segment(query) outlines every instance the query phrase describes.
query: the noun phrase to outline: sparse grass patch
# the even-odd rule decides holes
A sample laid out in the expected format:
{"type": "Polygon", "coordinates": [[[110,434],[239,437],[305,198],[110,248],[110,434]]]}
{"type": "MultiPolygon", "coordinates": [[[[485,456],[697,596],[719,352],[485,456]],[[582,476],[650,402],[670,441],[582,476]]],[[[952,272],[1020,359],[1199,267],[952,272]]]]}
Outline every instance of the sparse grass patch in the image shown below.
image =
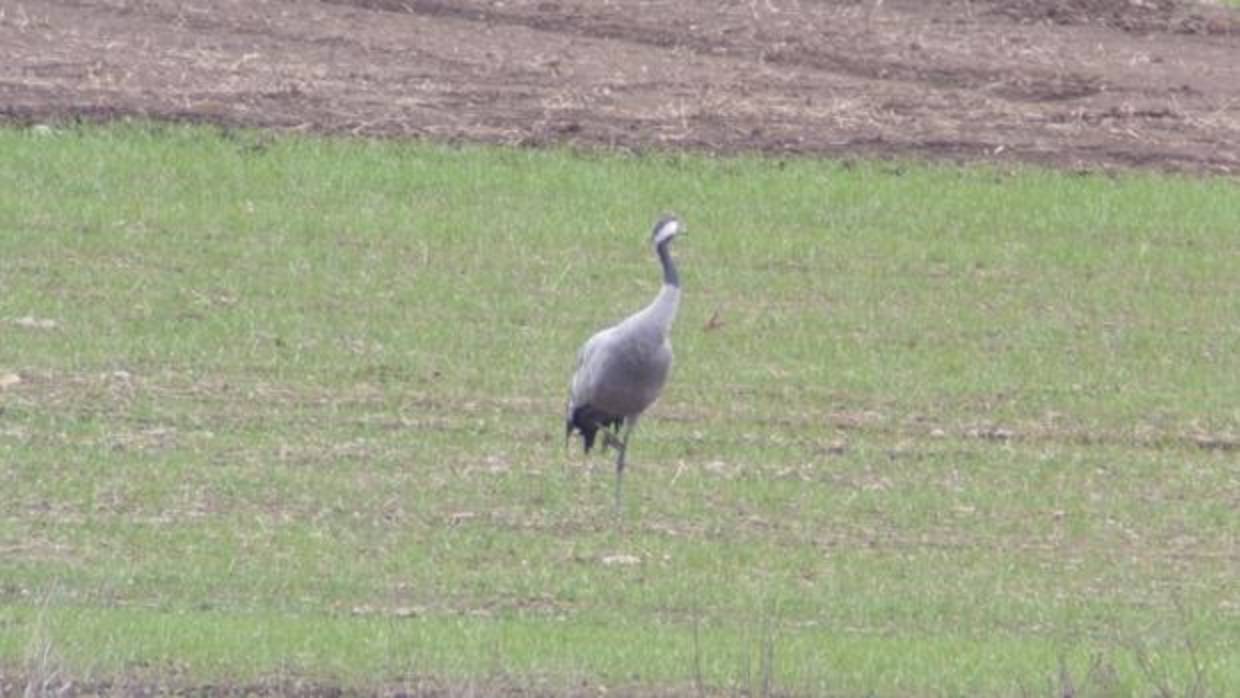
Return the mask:
{"type": "Polygon", "coordinates": [[[1205,685],[1216,696],[1240,690],[1238,579],[1240,319],[1240,201],[1235,180],[1132,175],[1083,177],[1033,170],[668,156],[628,157],[293,137],[157,125],[0,131],[0,664],[21,665],[37,637],[49,637],[66,669],[105,677],[152,666],[201,680],[292,675],[362,687],[419,675],[466,681],[506,675],[566,688],[581,677],[594,684],[869,695],[1020,695],[1084,676],[1120,696],[1205,685]],[[678,250],[687,293],[675,336],[679,363],[665,397],[635,434],[624,518],[611,514],[609,462],[565,454],[560,417],[574,350],[589,332],[647,302],[658,282],[644,232],[661,210],[676,209],[691,231],[678,250]]]}

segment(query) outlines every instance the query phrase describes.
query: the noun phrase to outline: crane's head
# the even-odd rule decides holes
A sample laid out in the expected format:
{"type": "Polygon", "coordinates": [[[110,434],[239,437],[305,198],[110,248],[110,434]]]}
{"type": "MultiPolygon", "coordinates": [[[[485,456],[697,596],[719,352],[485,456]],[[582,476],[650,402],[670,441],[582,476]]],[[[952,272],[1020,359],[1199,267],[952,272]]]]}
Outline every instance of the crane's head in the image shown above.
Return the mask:
{"type": "Polygon", "coordinates": [[[674,215],[668,215],[664,216],[657,221],[653,228],[651,236],[652,243],[656,246],[663,245],[678,235],[684,232],[683,226],[678,218],[674,215]]]}

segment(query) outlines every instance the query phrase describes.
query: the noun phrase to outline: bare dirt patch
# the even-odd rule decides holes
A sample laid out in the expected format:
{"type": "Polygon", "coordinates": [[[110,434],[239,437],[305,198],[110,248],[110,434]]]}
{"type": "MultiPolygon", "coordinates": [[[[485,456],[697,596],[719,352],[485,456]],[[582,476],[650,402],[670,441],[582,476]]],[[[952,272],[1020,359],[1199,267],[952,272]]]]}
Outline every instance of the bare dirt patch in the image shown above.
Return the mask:
{"type": "Polygon", "coordinates": [[[154,696],[175,696],[189,698],[258,698],[296,696],[300,698],[454,698],[468,696],[492,696],[498,698],[557,698],[563,696],[596,696],[644,698],[673,698],[677,696],[726,695],[717,691],[705,692],[688,687],[672,687],[661,689],[615,687],[583,681],[531,682],[522,683],[502,677],[473,681],[448,682],[429,679],[411,679],[404,682],[351,687],[291,679],[275,679],[258,682],[194,682],[182,679],[153,679],[139,672],[124,677],[101,680],[79,680],[56,672],[5,672],[0,668],[0,696],[52,695],[64,698],[148,698],[154,696]]]}
{"type": "Polygon", "coordinates": [[[166,0],[41,0],[0,6],[0,119],[19,122],[135,116],[314,131],[540,145],[862,155],[1035,162],[1073,168],[1132,166],[1201,172],[1240,173],[1240,12],[1191,0],[750,0],[711,2],[600,3],[589,0],[333,0],[329,2],[225,0],[198,5],[166,0]]]}

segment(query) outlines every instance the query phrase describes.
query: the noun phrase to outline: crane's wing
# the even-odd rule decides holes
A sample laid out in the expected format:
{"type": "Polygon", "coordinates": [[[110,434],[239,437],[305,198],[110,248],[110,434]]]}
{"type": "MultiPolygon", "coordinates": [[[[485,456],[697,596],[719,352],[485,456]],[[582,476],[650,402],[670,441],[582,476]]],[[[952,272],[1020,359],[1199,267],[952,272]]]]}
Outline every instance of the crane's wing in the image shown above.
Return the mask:
{"type": "Polygon", "coordinates": [[[615,327],[602,330],[591,337],[578,351],[576,366],[571,380],[566,419],[566,440],[571,437],[574,430],[581,432],[585,451],[589,452],[594,443],[596,434],[600,427],[616,427],[621,421],[621,417],[602,412],[591,405],[601,380],[606,362],[605,355],[612,343],[615,327]]]}
{"type": "Polygon", "coordinates": [[[575,369],[570,384],[569,407],[570,416],[573,409],[588,403],[594,391],[602,363],[601,351],[608,342],[614,328],[608,328],[598,332],[588,339],[578,351],[575,369]]]}

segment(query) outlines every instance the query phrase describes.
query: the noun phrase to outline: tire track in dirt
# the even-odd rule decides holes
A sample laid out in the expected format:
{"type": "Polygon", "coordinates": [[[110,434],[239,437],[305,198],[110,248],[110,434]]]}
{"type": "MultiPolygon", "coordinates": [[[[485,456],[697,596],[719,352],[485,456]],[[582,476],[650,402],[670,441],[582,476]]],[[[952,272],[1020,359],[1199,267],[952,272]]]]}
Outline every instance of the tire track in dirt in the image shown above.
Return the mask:
{"type": "MultiPolygon", "coordinates": [[[[542,32],[622,42],[655,48],[689,51],[705,57],[731,57],[757,55],[761,61],[774,66],[804,68],[866,79],[915,83],[938,89],[992,89],[996,96],[1017,100],[1051,101],[1071,99],[1096,94],[1106,88],[1099,77],[1079,74],[1032,70],[1014,81],[1004,70],[964,67],[919,67],[903,61],[876,59],[860,51],[832,50],[804,37],[785,37],[781,45],[770,52],[758,46],[747,46],[711,39],[709,35],[695,32],[696,26],[670,26],[644,22],[639,17],[628,23],[602,13],[578,8],[568,13],[526,14],[514,11],[431,0],[325,0],[333,3],[374,10],[413,14],[493,25],[518,26],[542,32]]],[[[722,34],[736,34],[744,28],[734,24],[723,28],[722,34]]],[[[538,7],[560,9],[556,2],[542,2],[538,7]]],[[[835,43],[846,37],[837,35],[830,37],[835,43]]]]}

